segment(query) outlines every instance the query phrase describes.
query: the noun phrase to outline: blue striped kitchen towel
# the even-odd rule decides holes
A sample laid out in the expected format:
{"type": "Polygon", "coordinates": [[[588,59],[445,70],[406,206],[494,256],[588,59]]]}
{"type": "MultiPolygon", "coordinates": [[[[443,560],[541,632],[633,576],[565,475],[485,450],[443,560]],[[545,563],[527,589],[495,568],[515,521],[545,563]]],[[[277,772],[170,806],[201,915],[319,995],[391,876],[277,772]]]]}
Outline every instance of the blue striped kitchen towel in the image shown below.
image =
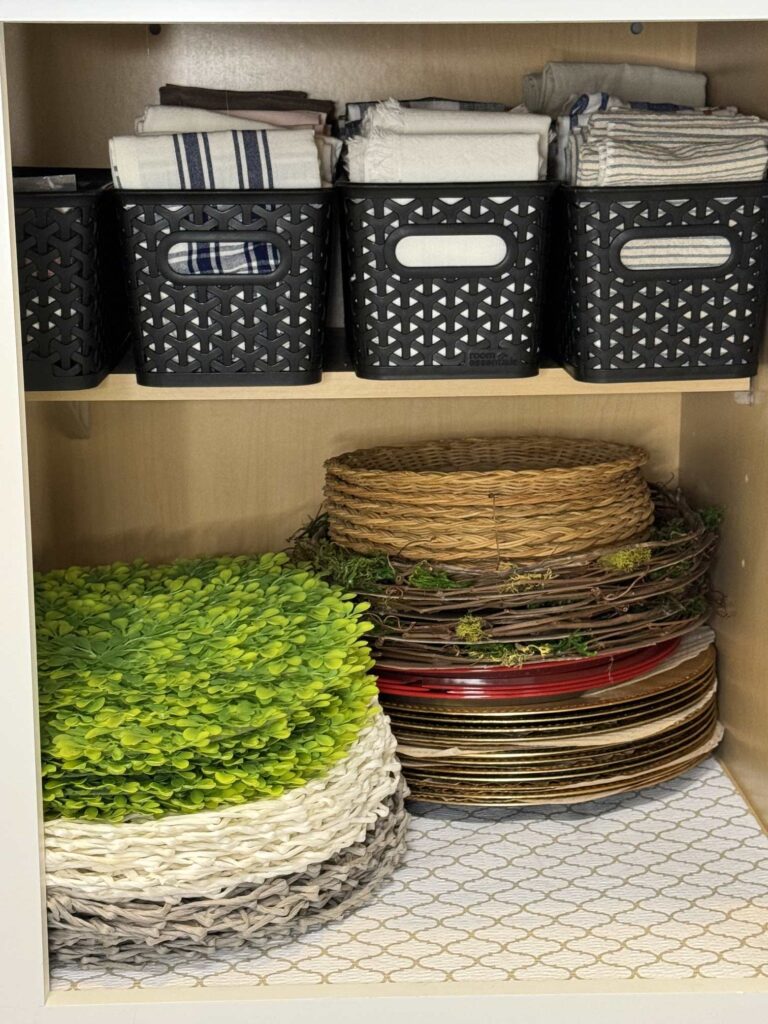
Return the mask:
{"type": "Polygon", "coordinates": [[[277,188],[313,188],[321,186],[319,158],[313,128],[284,130],[234,130],[211,132],[190,132],[162,135],[117,136],[110,140],[110,155],[114,185],[123,189],[206,190],[257,190],[277,188]]]}
{"type": "Polygon", "coordinates": [[[200,241],[181,243],[172,246],[168,253],[168,263],[172,270],[181,275],[209,274],[234,275],[242,274],[259,275],[269,275],[279,268],[281,260],[279,248],[269,241],[231,241],[209,242],[200,241]]]}

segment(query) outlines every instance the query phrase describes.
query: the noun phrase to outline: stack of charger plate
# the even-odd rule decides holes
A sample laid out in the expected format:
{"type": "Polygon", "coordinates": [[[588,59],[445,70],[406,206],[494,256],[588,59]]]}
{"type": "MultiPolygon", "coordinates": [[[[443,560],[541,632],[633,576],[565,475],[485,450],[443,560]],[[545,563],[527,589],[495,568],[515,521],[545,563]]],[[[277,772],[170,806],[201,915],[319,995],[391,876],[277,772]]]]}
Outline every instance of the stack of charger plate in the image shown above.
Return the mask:
{"type": "Polygon", "coordinates": [[[715,511],[695,512],[680,494],[646,483],[641,470],[647,456],[641,449],[599,441],[536,437],[467,439],[351,452],[328,461],[326,489],[327,514],[296,541],[296,554],[368,601],[381,699],[398,741],[398,752],[414,797],[446,803],[506,805],[571,802],[636,789],[677,775],[707,756],[719,742],[713,634],[706,624],[710,611],[709,567],[717,539],[715,511]]]}
{"type": "Polygon", "coordinates": [[[378,703],[362,610],[337,590],[279,554],[252,558],[212,558],[155,567],[140,563],[55,571],[37,578],[36,595],[44,790],[48,936],[56,960],[145,962],[174,955],[283,943],[364,903],[401,860],[406,838],[405,789],[391,731],[378,703]]]}

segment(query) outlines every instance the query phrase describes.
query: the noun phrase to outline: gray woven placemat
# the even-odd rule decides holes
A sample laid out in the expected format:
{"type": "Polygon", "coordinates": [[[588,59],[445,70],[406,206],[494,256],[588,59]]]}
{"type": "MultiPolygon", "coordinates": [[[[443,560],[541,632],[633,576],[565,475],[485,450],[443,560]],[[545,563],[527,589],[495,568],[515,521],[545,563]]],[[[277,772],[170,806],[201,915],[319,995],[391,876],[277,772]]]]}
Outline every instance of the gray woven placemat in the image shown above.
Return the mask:
{"type": "Polygon", "coordinates": [[[184,897],[114,901],[84,898],[57,887],[48,891],[49,948],[54,960],[85,963],[109,961],[142,962],[167,959],[169,955],[231,950],[247,944],[261,948],[287,942],[313,928],[339,919],[351,910],[365,903],[378,885],[391,875],[404,853],[407,821],[404,801],[407,790],[404,781],[387,801],[388,812],[369,830],[363,842],[352,845],[331,858],[300,873],[275,878],[257,886],[233,886],[216,897],[184,897]]]}

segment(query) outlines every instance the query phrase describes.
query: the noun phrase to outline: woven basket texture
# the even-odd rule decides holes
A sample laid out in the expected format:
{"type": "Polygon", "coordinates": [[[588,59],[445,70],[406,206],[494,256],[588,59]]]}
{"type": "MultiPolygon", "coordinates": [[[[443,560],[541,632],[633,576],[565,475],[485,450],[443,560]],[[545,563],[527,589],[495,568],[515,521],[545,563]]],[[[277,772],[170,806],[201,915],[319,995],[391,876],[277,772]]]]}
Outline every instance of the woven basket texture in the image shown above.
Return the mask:
{"type": "Polygon", "coordinates": [[[446,562],[513,560],[571,554],[614,542],[644,539],[653,520],[653,506],[649,490],[640,470],[647,457],[641,449],[607,442],[546,437],[518,437],[436,441],[407,447],[379,448],[351,452],[328,461],[325,492],[331,540],[358,553],[385,553],[415,560],[426,558],[446,562]]]}
{"type": "Polygon", "coordinates": [[[171,815],[158,819],[114,823],[61,818],[45,822],[46,880],[49,889],[64,889],[70,894],[108,900],[136,899],[151,894],[153,898],[217,895],[229,887],[234,873],[240,884],[258,885],[276,876],[303,871],[361,840],[382,813],[383,804],[397,788],[400,770],[395,753],[395,742],[385,716],[378,712],[371,725],[364,729],[346,757],[326,775],[274,798],[193,814],[171,815]]]}
{"type": "Polygon", "coordinates": [[[235,869],[229,889],[216,897],[143,898],[120,902],[93,899],[58,888],[48,891],[49,946],[55,960],[88,963],[108,960],[124,962],[164,961],[175,954],[198,955],[250,945],[260,949],[289,941],[315,927],[332,922],[367,902],[376,888],[387,879],[400,862],[405,850],[407,819],[404,803],[407,791],[403,781],[385,803],[384,811],[360,842],[354,843],[333,857],[298,874],[284,875],[257,886],[239,885],[235,869]]]}
{"type": "MultiPolygon", "coordinates": [[[[709,574],[718,536],[687,503],[683,495],[654,484],[651,488],[654,516],[652,532],[643,542],[602,546],[579,554],[509,564],[418,562],[390,556],[391,582],[368,583],[352,588],[371,605],[368,615],[374,626],[370,639],[379,664],[404,667],[494,664],[510,655],[512,664],[629,650],[679,636],[705,622],[714,603],[709,574]],[[443,582],[427,590],[418,584],[417,568],[442,575],[443,582]],[[562,642],[577,635],[581,649],[562,650],[562,642]],[[461,636],[468,615],[476,629],[476,636],[461,636]],[[515,650],[502,650],[500,646],[518,645],[515,650]]],[[[321,533],[298,539],[293,555],[322,573],[325,536],[321,533]]]]}

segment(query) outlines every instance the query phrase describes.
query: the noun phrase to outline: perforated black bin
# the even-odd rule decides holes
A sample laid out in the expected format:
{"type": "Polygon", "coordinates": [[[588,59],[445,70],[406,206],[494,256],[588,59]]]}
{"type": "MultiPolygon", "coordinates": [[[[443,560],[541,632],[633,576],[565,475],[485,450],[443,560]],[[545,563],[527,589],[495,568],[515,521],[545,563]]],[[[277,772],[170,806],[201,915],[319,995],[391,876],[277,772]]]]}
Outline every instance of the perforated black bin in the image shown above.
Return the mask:
{"type": "Polygon", "coordinates": [[[768,261],[768,184],[761,182],[602,189],[564,188],[568,228],[567,304],[562,359],[579,380],[594,382],[746,377],[755,373],[765,314],[768,261]]]}
{"type": "Polygon", "coordinates": [[[343,207],[346,313],[356,370],[360,377],[384,379],[403,378],[521,377],[537,375],[541,340],[542,286],[550,201],[556,185],[548,183],[486,183],[479,185],[340,185],[343,207]],[[451,265],[423,265],[445,242],[453,248],[451,265]],[[466,266],[470,254],[482,261],[466,266]]]}
{"type": "Polygon", "coordinates": [[[15,221],[25,385],[28,390],[76,390],[96,386],[118,362],[129,342],[129,327],[119,233],[119,212],[108,171],[76,169],[15,167],[14,177],[36,177],[55,174],[76,174],[76,190],[36,192],[15,191],[15,221]]]}
{"type": "Polygon", "coordinates": [[[138,382],[154,386],[300,385],[320,380],[327,279],[328,245],[332,196],[331,189],[277,191],[121,192],[134,323],[138,382]],[[239,268],[233,274],[230,260],[235,260],[239,268]]]}

